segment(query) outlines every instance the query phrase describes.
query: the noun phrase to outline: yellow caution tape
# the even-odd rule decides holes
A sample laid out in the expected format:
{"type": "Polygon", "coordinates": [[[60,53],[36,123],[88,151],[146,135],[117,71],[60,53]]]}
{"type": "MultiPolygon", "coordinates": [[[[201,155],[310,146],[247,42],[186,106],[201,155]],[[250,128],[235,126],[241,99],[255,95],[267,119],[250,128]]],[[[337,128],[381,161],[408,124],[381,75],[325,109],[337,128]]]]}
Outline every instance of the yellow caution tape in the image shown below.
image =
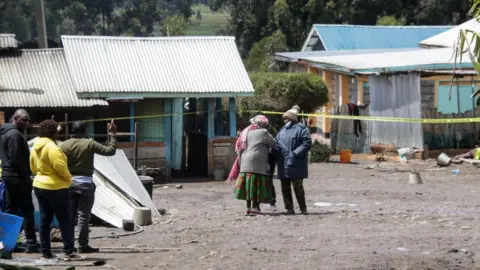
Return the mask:
{"type": "MultiPolygon", "coordinates": [[[[480,117],[476,118],[461,118],[439,119],[411,118],[386,117],[372,116],[363,116],[341,115],[335,115],[324,113],[312,114],[300,113],[299,116],[311,117],[315,117],[335,119],[355,120],[372,121],[392,122],[415,123],[422,123],[445,124],[468,123],[475,123],[480,122],[480,117]]],[[[198,112],[176,113],[151,115],[122,117],[106,118],[94,119],[80,120],[87,123],[92,122],[113,121],[136,119],[141,119],[158,118],[174,116],[179,115],[199,115],[207,112],[198,112]]],[[[266,115],[283,115],[285,112],[268,111],[246,110],[241,110],[240,113],[258,113],[266,115]]],[[[58,122],[58,124],[63,124],[64,126],[65,122],[58,122]]],[[[68,123],[72,123],[75,121],[68,121],[68,123]]]]}
{"type": "MultiPolygon", "coordinates": [[[[333,115],[325,113],[315,114],[310,114],[300,113],[299,116],[328,118],[335,119],[360,120],[369,121],[397,122],[412,123],[473,123],[480,122],[480,117],[476,118],[461,118],[439,119],[410,118],[385,117],[373,116],[362,116],[340,115],[333,115]]],[[[283,115],[283,112],[267,111],[246,110],[241,112],[259,113],[267,115],[283,115]]]]}

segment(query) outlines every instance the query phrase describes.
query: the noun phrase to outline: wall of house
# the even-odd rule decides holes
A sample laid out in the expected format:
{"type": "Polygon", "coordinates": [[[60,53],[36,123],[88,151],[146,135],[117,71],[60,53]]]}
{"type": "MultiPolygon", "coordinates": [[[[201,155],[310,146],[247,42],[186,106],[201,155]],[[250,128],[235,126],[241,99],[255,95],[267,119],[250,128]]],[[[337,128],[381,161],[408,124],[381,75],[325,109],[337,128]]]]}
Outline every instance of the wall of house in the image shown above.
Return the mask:
{"type": "Polygon", "coordinates": [[[435,81],[433,80],[421,80],[421,84],[420,88],[421,94],[421,105],[422,109],[426,109],[433,110],[435,107],[435,81]]]}
{"type": "Polygon", "coordinates": [[[134,103],[135,109],[134,113],[137,121],[139,130],[138,131],[139,136],[138,141],[141,142],[164,142],[164,125],[165,117],[161,116],[155,117],[147,117],[150,116],[160,115],[164,114],[164,99],[146,99],[138,102],[134,103]]]}
{"type": "Polygon", "coordinates": [[[442,113],[446,114],[453,113],[462,113],[473,109],[477,98],[473,99],[472,100],[471,95],[477,90],[472,88],[472,83],[468,81],[460,81],[454,83],[453,88],[450,81],[439,81],[437,97],[438,99],[437,103],[438,105],[437,110],[442,113]],[[451,99],[450,96],[450,88],[451,90],[451,99]]]}
{"type": "MultiPolygon", "coordinates": [[[[370,96],[371,100],[370,105],[370,116],[405,118],[421,118],[421,108],[420,77],[418,74],[410,73],[406,74],[388,76],[384,75],[369,75],[370,96]]],[[[395,147],[414,147],[423,148],[423,138],[422,125],[419,123],[410,123],[371,121],[369,128],[370,132],[370,144],[378,143],[397,146],[395,147]]]]}
{"type": "MultiPolygon", "coordinates": [[[[166,154],[165,145],[162,143],[156,143],[142,142],[138,144],[137,164],[137,168],[139,168],[143,165],[146,165],[147,167],[164,169],[166,168],[166,154]]],[[[119,143],[117,148],[124,150],[127,157],[132,165],[133,167],[134,161],[134,147],[133,143],[119,143]]]]}

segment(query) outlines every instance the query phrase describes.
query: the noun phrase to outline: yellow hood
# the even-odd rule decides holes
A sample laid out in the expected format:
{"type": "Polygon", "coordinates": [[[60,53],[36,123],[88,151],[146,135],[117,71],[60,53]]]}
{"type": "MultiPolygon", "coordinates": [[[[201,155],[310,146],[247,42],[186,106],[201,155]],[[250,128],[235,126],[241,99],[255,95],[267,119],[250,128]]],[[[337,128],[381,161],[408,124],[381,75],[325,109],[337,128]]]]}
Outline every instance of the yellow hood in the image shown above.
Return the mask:
{"type": "Polygon", "coordinates": [[[36,175],[34,181],[33,186],[41,189],[54,190],[68,188],[71,184],[72,177],[68,169],[66,156],[53,140],[41,137],[36,140],[33,145],[30,157],[30,165],[32,173],[36,175]]]}

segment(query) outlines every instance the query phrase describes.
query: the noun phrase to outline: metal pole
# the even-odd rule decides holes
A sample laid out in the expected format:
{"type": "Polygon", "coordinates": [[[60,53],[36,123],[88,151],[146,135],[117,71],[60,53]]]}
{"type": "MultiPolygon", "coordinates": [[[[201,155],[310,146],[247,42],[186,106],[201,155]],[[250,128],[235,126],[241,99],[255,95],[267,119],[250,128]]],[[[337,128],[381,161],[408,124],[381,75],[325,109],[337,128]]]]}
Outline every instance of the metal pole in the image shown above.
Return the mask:
{"type": "Polygon", "coordinates": [[[137,169],[137,165],[138,151],[138,124],[139,123],[135,122],[134,134],[134,155],[133,166],[135,170],[137,169]]]}
{"type": "Polygon", "coordinates": [[[38,44],[40,49],[43,49],[48,48],[48,43],[47,38],[46,27],[45,16],[44,5],[43,0],[34,0],[34,7],[36,20],[37,36],[38,44]]]}

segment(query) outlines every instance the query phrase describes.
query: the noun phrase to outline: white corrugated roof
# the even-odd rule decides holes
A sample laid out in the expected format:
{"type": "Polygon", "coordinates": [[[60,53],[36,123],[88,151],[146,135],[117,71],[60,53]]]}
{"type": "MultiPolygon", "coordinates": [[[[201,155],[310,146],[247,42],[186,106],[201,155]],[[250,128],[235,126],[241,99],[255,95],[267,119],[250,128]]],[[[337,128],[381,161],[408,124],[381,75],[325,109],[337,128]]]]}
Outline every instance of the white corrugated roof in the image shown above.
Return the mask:
{"type": "Polygon", "coordinates": [[[425,47],[454,47],[458,39],[460,34],[460,30],[471,30],[477,33],[480,33],[480,23],[476,19],[472,19],[462,24],[444,32],[429,38],[420,42],[420,46],[425,47]]]}
{"type": "Polygon", "coordinates": [[[18,43],[14,34],[0,34],[0,49],[7,48],[14,48],[18,47],[18,43]]]}
{"type": "Polygon", "coordinates": [[[233,37],[173,37],[151,38],[121,37],[62,36],[62,40],[65,50],[68,64],[78,93],[159,93],[176,94],[180,93],[191,94],[212,93],[253,94],[253,87],[239,54],[233,37]]]}
{"type": "Polygon", "coordinates": [[[24,50],[13,52],[0,52],[0,107],[89,107],[97,105],[107,106],[108,102],[96,99],[80,99],[74,89],[73,84],[66,63],[63,49],[47,49],[43,50],[24,50]]]}
{"type": "Polygon", "coordinates": [[[114,156],[107,156],[95,155],[94,164],[95,170],[107,178],[124,192],[151,210],[152,216],[155,218],[160,217],[158,210],[152,201],[149,195],[125,154],[123,150],[117,149],[114,156]]]}
{"type": "MultiPolygon", "coordinates": [[[[323,57],[305,57],[301,59],[317,64],[328,66],[333,69],[337,68],[349,72],[396,72],[418,70],[426,70],[453,69],[455,60],[452,48],[442,48],[438,49],[415,49],[407,51],[398,51],[374,53],[367,53],[352,55],[327,56],[323,57]]],[[[472,68],[470,60],[465,56],[461,63],[457,63],[457,67],[472,68]]]]}

